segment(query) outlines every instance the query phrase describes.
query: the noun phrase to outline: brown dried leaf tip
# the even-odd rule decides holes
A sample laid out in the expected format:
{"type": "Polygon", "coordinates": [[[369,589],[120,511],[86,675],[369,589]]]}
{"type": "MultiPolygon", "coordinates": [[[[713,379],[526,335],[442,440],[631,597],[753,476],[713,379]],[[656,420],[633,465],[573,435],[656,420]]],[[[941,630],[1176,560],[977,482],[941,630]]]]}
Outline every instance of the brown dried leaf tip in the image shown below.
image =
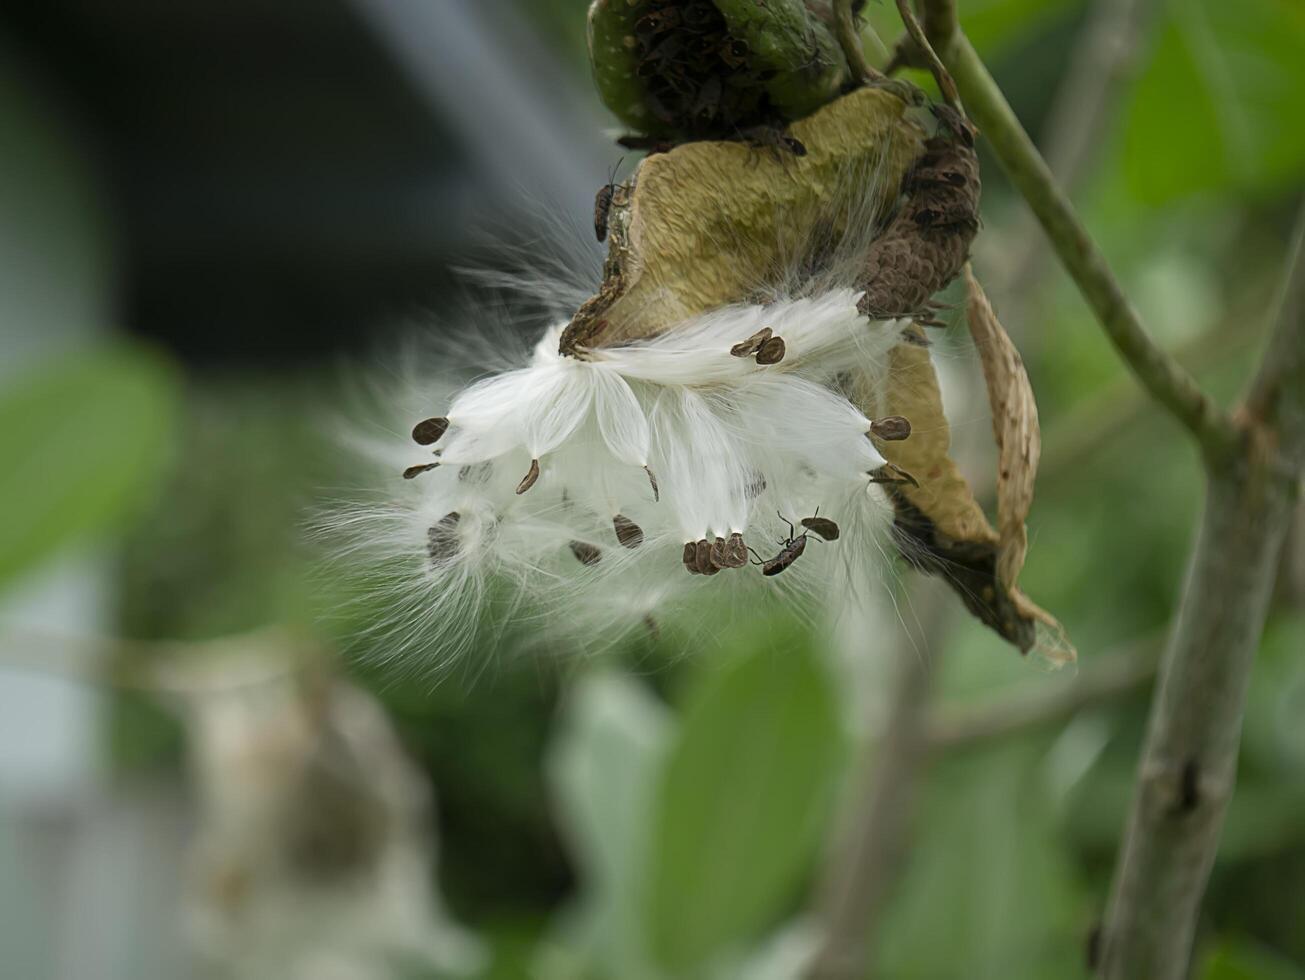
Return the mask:
{"type": "Polygon", "coordinates": [[[404,470],[402,475],[404,479],[410,480],[421,474],[434,469],[440,465],[438,461],[432,463],[412,465],[404,470]]]}
{"type": "Polygon", "coordinates": [[[894,415],[871,421],[869,434],[874,437],[885,441],[892,442],[905,440],[910,436],[912,429],[911,424],[908,419],[899,415],[894,415]]]}
{"type": "Polygon", "coordinates": [[[426,419],[416,424],[412,431],[412,438],[419,445],[431,445],[437,442],[446,432],[450,424],[448,419],[443,417],[435,417],[426,419]]]}
{"type": "Polygon", "coordinates": [[[644,542],[644,535],[642,529],[633,521],[621,514],[613,516],[613,525],[617,539],[622,546],[633,549],[638,547],[644,542]]]}
{"type": "Polygon", "coordinates": [[[569,544],[569,548],[578,561],[587,566],[593,566],[598,564],[601,558],[601,551],[598,547],[582,541],[572,540],[569,544]]]}
{"type": "Polygon", "coordinates": [[[538,459],[532,459],[529,470],[520,482],[515,491],[518,495],[523,494],[534,486],[540,475],[540,467],[538,459]]]}

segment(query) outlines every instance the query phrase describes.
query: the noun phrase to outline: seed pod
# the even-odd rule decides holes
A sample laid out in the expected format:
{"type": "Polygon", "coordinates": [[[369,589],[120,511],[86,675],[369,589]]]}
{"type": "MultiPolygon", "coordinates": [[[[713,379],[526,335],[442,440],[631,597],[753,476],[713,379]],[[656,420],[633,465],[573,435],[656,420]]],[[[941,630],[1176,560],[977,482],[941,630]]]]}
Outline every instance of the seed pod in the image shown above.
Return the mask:
{"type": "Polygon", "coordinates": [[[459,548],[456,530],[460,520],[459,512],[454,511],[448,513],[435,524],[428,528],[427,537],[427,552],[431,562],[442,562],[455,558],[459,548]]]}
{"type": "Polygon", "coordinates": [[[639,547],[644,542],[644,535],[642,530],[635,522],[620,514],[613,516],[613,524],[616,536],[620,544],[631,549],[639,547]]]}
{"type": "Polygon", "coordinates": [[[599,563],[601,556],[601,551],[598,547],[582,541],[574,540],[569,543],[569,548],[578,561],[587,566],[593,566],[599,563]]]}
{"type": "Polygon", "coordinates": [[[515,492],[519,495],[523,494],[534,486],[540,474],[540,467],[538,459],[532,459],[529,470],[518,485],[515,492]]]}
{"type": "Polygon", "coordinates": [[[404,479],[410,480],[423,473],[435,469],[440,465],[438,461],[430,463],[413,465],[404,470],[402,475],[404,479]]]}
{"type": "Polygon", "coordinates": [[[880,419],[872,420],[869,434],[885,441],[903,441],[911,435],[911,425],[908,419],[902,416],[887,416],[880,419]]]}
{"type": "Polygon", "coordinates": [[[784,341],[780,336],[772,337],[761,344],[756,355],[756,362],[760,365],[773,365],[783,360],[786,352],[786,346],[784,341]]]}
{"type": "Polygon", "coordinates": [[[412,431],[412,439],[421,446],[431,445],[438,441],[446,432],[450,424],[448,419],[443,417],[435,417],[426,419],[416,424],[412,431]]]}

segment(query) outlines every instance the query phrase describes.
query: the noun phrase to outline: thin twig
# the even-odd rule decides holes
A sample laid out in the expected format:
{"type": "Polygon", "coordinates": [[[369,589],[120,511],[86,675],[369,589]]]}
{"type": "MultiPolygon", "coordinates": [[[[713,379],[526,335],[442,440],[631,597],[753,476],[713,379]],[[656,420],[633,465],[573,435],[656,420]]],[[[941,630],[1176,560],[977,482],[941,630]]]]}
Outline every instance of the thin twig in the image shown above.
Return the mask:
{"type": "Polygon", "coordinates": [[[964,112],[955,82],[935,51],[911,8],[909,0],[896,0],[898,11],[905,27],[918,52],[923,58],[938,85],[946,103],[954,110],[963,116],[964,112]]]}
{"type": "Polygon", "coordinates": [[[1104,257],[1094,243],[1001,92],[968,40],[955,27],[954,6],[932,0],[925,5],[927,23],[947,23],[950,7],[950,27],[944,29],[945,45],[932,33],[930,39],[955,80],[970,115],[987,138],[1004,169],[1040,221],[1053,246],[1120,355],[1146,389],[1192,433],[1210,460],[1229,456],[1239,439],[1232,419],[1213,403],[1189,374],[1150,338],[1104,257]]]}
{"type": "Polygon", "coordinates": [[[990,703],[980,703],[952,709],[938,709],[928,728],[928,746],[931,752],[941,752],[1063,721],[1084,709],[1116,698],[1143,686],[1155,676],[1161,637],[1153,637],[1126,644],[1121,651],[1086,660],[1073,678],[1062,687],[1049,687],[1041,682],[1030,692],[1018,691],[990,703]]]}
{"type": "Polygon", "coordinates": [[[836,35],[845,56],[854,74],[860,79],[866,81],[881,81],[886,77],[871,65],[866,58],[852,8],[852,0],[834,0],[834,27],[836,35]]]}

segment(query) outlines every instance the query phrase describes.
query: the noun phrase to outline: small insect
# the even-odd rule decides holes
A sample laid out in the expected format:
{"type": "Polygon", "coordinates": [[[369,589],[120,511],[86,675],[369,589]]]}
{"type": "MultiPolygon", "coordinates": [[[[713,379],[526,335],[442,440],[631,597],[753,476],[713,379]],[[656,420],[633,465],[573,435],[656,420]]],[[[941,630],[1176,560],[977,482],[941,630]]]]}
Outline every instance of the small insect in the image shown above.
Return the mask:
{"type": "Polygon", "coordinates": [[[802,519],[800,523],[805,529],[801,535],[797,535],[794,525],[780,514],[780,518],[789,525],[790,533],[781,550],[776,556],[768,560],[763,560],[752,551],[757,560],[753,563],[760,565],[764,576],[774,576],[784,571],[798,559],[804,552],[810,532],[816,534],[817,538],[832,541],[839,537],[839,528],[833,521],[826,518],[819,518],[817,509],[817,515],[809,518],[802,519]]]}
{"type": "Polygon", "coordinates": [[[427,418],[416,424],[412,431],[412,438],[417,444],[425,446],[434,444],[444,435],[450,424],[448,419],[443,417],[427,418]]]}
{"type": "Polygon", "coordinates": [[[427,530],[427,553],[433,564],[446,561],[456,556],[459,548],[456,532],[460,519],[460,512],[454,511],[447,514],[427,530]]]}
{"type": "Polygon", "coordinates": [[[609,175],[609,180],[597,192],[594,205],[594,228],[597,240],[601,242],[606,239],[608,231],[608,218],[615,189],[615,175],[623,159],[618,160],[609,175]]]}

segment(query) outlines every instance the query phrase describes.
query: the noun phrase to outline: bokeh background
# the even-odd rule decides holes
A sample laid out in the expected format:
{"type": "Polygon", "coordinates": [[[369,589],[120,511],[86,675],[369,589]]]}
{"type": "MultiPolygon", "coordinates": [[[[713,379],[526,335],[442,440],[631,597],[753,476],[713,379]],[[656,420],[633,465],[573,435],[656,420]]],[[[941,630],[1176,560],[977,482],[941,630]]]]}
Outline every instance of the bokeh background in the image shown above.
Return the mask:
{"type": "MultiPolygon", "coordinates": [[[[1035,979],[1086,976],[1085,951],[1108,885],[1143,725],[1155,649],[1173,609],[1200,495],[1197,458],[1175,427],[1143,403],[991,159],[975,265],[1022,350],[1041,406],[1045,452],[1025,583],[1077,641],[1080,667],[1053,673],[1020,657],[926,585],[890,576],[879,606],[847,608],[815,628],[782,608],[750,610],[751,627],[716,636],[665,631],[598,656],[514,651],[510,633],[442,676],[386,666],[385,602],[359,599],[350,572],[304,533],[315,509],[366,482],[333,436],[363,390],[380,391],[409,339],[477,330],[478,295],[457,270],[580,261],[594,192],[623,156],[586,76],[583,0],[4,0],[0,21],[0,973],[15,980],[213,977],[796,978],[815,947],[839,876],[858,864],[867,812],[902,714],[922,718],[933,749],[912,759],[876,884],[885,896],[858,927],[855,977],[1035,979]]],[[[1155,335],[1224,399],[1232,399],[1257,356],[1305,171],[1305,9],[1295,0],[961,0],[962,23],[1073,194],[1155,335]]],[[[1252,683],[1238,783],[1202,920],[1195,974],[1205,980],[1305,978],[1305,537],[1297,520],[1252,683]]],[[[938,339],[959,452],[976,484],[991,486],[988,410],[962,323],[938,339]]],[[[869,22],[890,43],[897,33],[890,5],[871,3],[869,22]]]]}

